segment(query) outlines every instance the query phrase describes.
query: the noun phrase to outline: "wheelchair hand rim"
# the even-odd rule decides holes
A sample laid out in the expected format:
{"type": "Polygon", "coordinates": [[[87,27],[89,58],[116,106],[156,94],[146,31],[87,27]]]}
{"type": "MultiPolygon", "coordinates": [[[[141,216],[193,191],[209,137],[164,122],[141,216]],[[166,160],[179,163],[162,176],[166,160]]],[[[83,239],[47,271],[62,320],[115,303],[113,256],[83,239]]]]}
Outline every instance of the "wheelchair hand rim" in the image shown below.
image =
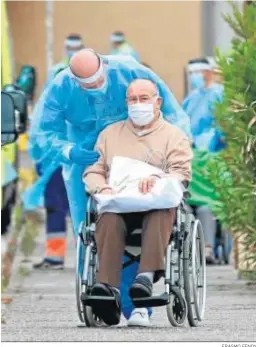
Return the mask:
{"type": "Polygon", "coordinates": [[[206,293],[206,268],[205,255],[204,236],[202,226],[199,220],[196,220],[193,227],[192,236],[192,288],[194,300],[195,312],[198,320],[202,322],[204,315],[205,311],[206,293]],[[197,274],[197,256],[200,256],[201,260],[199,274],[197,274]],[[201,254],[197,255],[197,245],[198,235],[200,241],[199,245],[200,249],[199,250],[201,254]],[[198,276],[200,276],[200,281],[203,283],[199,283],[203,288],[198,288],[198,280],[198,276]]]}

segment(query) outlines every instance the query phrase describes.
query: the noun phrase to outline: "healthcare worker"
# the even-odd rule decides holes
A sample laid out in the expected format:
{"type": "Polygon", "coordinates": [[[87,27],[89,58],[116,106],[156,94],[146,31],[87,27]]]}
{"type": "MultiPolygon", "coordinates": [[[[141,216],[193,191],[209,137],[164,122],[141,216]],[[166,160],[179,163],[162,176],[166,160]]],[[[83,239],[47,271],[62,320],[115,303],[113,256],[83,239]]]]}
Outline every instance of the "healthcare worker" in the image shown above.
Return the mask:
{"type": "Polygon", "coordinates": [[[222,101],[223,95],[223,86],[220,84],[215,82],[214,77],[214,67],[209,63],[207,59],[203,58],[202,59],[198,59],[196,63],[191,64],[191,69],[193,69],[190,79],[191,83],[195,88],[185,99],[183,103],[183,108],[190,118],[193,141],[195,148],[212,152],[217,152],[225,147],[223,136],[220,130],[216,127],[214,119],[214,112],[215,104],[222,101]]]}
{"type": "MultiPolygon", "coordinates": [[[[43,176],[34,188],[30,200],[36,199],[39,204],[39,196],[52,171],[61,164],[63,168],[63,176],[67,191],[74,232],[78,234],[79,224],[85,219],[85,215],[87,198],[82,180],[82,175],[85,168],[95,162],[99,156],[93,149],[99,133],[110,124],[127,119],[126,92],[128,85],[137,78],[144,78],[152,80],[158,86],[163,102],[161,109],[165,118],[180,128],[191,137],[189,119],[165,84],[154,72],[138,63],[135,59],[129,56],[102,56],[89,49],[83,49],[72,57],[70,61],[70,67],[61,72],[53,81],[41,97],[35,111],[30,132],[30,143],[29,150],[32,158],[46,169],[43,176]]],[[[148,325],[149,321],[148,310],[131,312],[134,308],[128,294],[129,284],[136,276],[138,264],[134,262],[133,266],[127,268],[122,277],[123,281],[121,286],[122,310],[125,317],[129,319],[129,324],[148,325]]]]}
{"type": "MultiPolygon", "coordinates": [[[[182,106],[190,118],[192,135],[194,148],[200,150],[210,152],[217,152],[223,149],[225,145],[222,132],[216,127],[214,119],[214,112],[215,104],[222,101],[223,95],[223,86],[220,84],[215,82],[215,70],[216,68],[212,62],[205,58],[197,59],[189,61],[190,77],[190,82],[193,90],[185,99],[182,106]]],[[[196,214],[202,223],[205,235],[206,257],[207,264],[215,264],[214,253],[214,249],[217,227],[216,220],[207,206],[196,207],[196,214]]]]}
{"type": "Polygon", "coordinates": [[[116,31],[111,35],[110,40],[112,48],[111,53],[113,55],[129,55],[136,59],[138,61],[140,61],[139,55],[127,41],[124,33],[120,31],[116,31]]]}
{"type": "MultiPolygon", "coordinates": [[[[62,175],[62,169],[60,165],[52,174],[46,186],[44,193],[44,203],[46,210],[46,234],[45,255],[42,261],[33,265],[34,268],[39,269],[62,269],[64,266],[64,260],[66,251],[67,233],[66,219],[69,209],[67,194],[62,175]]],[[[48,75],[48,79],[44,88],[46,88],[56,76],[60,72],[68,66],[69,61],[73,54],[84,47],[82,39],[79,34],[70,34],[65,40],[64,44],[66,57],[60,62],[53,66],[48,75]]],[[[36,166],[38,174],[42,176],[42,170],[39,162],[36,166]]]]}
{"type": "Polygon", "coordinates": [[[201,67],[200,63],[201,59],[193,59],[188,62],[187,70],[188,74],[189,91],[189,95],[193,90],[203,88],[204,86],[204,79],[202,75],[201,67]]]}

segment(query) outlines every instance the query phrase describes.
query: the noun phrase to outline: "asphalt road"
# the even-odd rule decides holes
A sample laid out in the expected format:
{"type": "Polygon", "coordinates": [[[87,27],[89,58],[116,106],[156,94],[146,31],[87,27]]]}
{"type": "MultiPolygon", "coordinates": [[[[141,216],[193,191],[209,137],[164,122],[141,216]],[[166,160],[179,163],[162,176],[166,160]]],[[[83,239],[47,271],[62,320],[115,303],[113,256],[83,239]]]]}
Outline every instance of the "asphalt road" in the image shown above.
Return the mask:
{"type": "MultiPolygon", "coordinates": [[[[71,235],[69,235],[68,252],[66,259],[66,269],[62,271],[39,271],[32,270],[28,276],[22,277],[17,275],[18,269],[23,256],[18,251],[13,268],[13,275],[8,292],[13,298],[12,304],[2,306],[2,310],[6,324],[2,324],[2,341],[145,341],[256,341],[256,286],[237,279],[236,273],[231,266],[218,266],[207,268],[207,302],[205,318],[201,325],[196,328],[192,328],[187,325],[182,328],[172,328],[168,321],[165,307],[155,309],[152,318],[152,326],[148,328],[127,328],[125,318],[118,327],[93,328],[79,327],[80,323],[76,312],[75,289],[75,256],[74,243],[71,235]]],[[[31,258],[32,262],[40,260],[43,254],[44,234],[42,227],[34,254],[31,258]]],[[[156,292],[162,292],[163,284],[159,283],[156,288],[156,292]]],[[[32,268],[30,263],[22,265],[32,268]]]]}

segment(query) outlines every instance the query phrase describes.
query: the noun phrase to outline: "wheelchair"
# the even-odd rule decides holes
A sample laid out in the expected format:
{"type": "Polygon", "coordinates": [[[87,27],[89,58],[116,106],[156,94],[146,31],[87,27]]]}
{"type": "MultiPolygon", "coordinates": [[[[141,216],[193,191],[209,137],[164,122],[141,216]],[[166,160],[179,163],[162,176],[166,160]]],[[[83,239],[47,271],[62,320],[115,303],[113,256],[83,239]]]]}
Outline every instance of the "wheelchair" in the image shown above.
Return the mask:
{"type": "MultiPolygon", "coordinates": [[[[181,203],[176,209],[176,218],[166,252],[165,261],[164,279],[165,289],[164,293],[158,296],[154,296],[147,298],[134,299],[133,303],[135,307],[149,307],[166,306],[167,316],[171,325],[175,327],[182,327],[185,323],[187,318],[190,327],[196,327],[203,319],[205,310],[206,296],[206,266],[205,257],[204,234],[200,221],[195,219],[194,215],[185,203],[186,193],[184,193],[184,198],[181,203]]],[[[95,214],[90,211],[95,211],[95,202],[91,196],[88,201],[86,215],[86,222],[82,222],[79,227],[79,231],[77,240],[76,275],[76,297],[78,314],[80,321],[88,327],[100,327],[104,325],[103,321],[94,315],[92,308],[93,301],[100,299],[90,295],[91,290],[96,281],[96,273],[98,269],[98,262],[96,242],[94,237],[95,227],[95,214]]],[[[130,234],[126,241],[125,254],[129,260],[122,264],[124,268],[140,258],[140,230],[137,229],[130,234]]],[[[114,298],[108,297],[101,297],[100,300],[114,300],[114,298]]]]}

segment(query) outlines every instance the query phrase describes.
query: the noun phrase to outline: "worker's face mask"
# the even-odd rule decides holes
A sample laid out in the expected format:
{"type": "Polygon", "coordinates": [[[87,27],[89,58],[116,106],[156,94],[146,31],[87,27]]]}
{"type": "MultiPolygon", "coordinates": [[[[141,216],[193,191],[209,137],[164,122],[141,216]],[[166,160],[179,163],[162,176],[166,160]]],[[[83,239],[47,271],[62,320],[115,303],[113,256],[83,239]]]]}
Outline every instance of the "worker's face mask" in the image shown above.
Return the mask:
{"type": "Polygon", "coordinates": [[[192,89],[199,89],[203,88],[205,83],[204,80],[203,74],[200,72],[193,72],[190,76],[190,84],[192,89]]]}
{"type": "Polygon", "coordinates": [[[135,125],[140,126],[144,126],[149,124],[153,121],[154,117],[154,103],[138,103],[134,104],[128,105],[128,115],[131,120],[135,125]]]}
{"type": "Polygon", "coordinates": [[[88,92],[87,93],[93,96],[98,96],[100,94],[106,94],[108,86],[107,78],[105,78],[103,82],[99,87],[87,88],[82,88],[84,89],[88,92]]]}

